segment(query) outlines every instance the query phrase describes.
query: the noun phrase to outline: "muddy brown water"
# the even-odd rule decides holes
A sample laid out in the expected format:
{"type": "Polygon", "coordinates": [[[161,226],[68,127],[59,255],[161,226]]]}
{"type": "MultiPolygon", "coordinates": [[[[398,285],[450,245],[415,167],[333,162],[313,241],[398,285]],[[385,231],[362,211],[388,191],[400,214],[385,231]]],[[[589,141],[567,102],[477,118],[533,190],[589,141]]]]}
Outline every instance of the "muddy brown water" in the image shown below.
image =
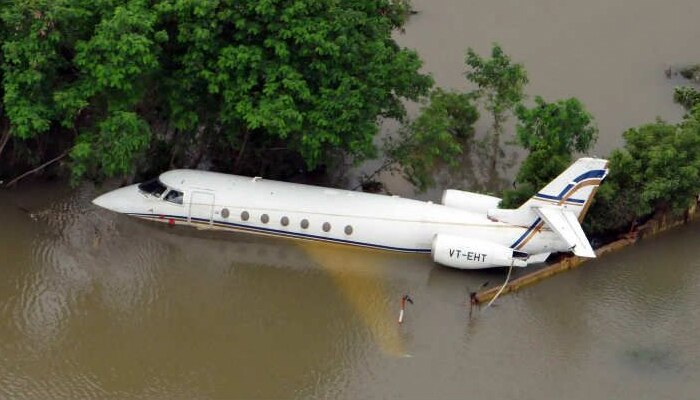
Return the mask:
{"type": "Polygon", "coordinates": [[[461,272],[436,265],[425,255],[409,255],[232,234],[197,232],[138,220],[102,210],[88,203],[97,193],[88,186],[72,192],[57,184],[28,184],[18,190],[0,192],[0,398],[74,399],[79,398],[563,398],[697,399],[700,395],[700,264],[696,255],[700,224],[690,225],[551,279],[517,294],[499,299],[496,306],[469,319],[466,294],[488,280],[492,285],[504,279],[505,270],[461,272]],[[403,325],[397,325],[400,297],[409,292],[413,298],[403,325]]]}
{"type": "MultiPolygon", "coordinates": [[[[593,262],[497,302],[497,306],[470,320],[465,306],[466,294],[488,280],[494,285],[506,276],[503,270],[461,272],[434,265],[429,258],[239,235],[216,235],[167,228],[97,209],[89,202],[98,192],[88,186],[73,191],[53,183],[28,183],[13,191],[0,191],[0,398],[68,399],[83,398],[347,398],[690,399],[700,399],[700,264],[696,251],[700,238],[700,224],[693,224],[593,262]],[[400,297],[407,292],[415,298],[402,327],[396,323],[400,297]]],[[[513,0],[481,2],[413,0],[420,13],[412,18],[399,42],[417,49],[440,85],[463,89],[463,52],[470,45],[483,53],[496,40],[517,60],[525,63],[532,80],[527,92],[551,99],[573,96],[581,98],[597,118],[602,134],[595,151],[602,155],[621,143],[620,134],[625,128],[661,117],[674,121],[682,114],[671,101],[672,87],[682,81],[665,78],[663,70],[671,64],[698,61],[700,3],[692,1],[570,1],[536,0],[527,4],[513,0]]]]}

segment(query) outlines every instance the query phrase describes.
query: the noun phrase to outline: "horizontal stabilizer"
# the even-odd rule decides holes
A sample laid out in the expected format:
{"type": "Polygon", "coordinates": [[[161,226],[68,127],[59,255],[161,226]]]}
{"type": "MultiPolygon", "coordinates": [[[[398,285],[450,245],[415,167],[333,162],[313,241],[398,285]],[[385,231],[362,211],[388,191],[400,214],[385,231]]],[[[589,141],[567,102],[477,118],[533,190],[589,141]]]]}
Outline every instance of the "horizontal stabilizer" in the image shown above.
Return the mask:
{"type": "Polygon", "coordinates": [[[576,255],[582,257],[595,258],[596,256],[575,214],[561,207],[546,207],[535,207],[534,210],[546,223],[551,229],[555,232],[570,246],[570,250],[576,255]]]}
{"type": "Polygon", "coordinates": [[[531,254],[527,260],[528,264],[532,264],[541,263],[545,262],[550,255],[552,253],[546,252],[548,253],[541,253],[532,255],[531,254]]]}

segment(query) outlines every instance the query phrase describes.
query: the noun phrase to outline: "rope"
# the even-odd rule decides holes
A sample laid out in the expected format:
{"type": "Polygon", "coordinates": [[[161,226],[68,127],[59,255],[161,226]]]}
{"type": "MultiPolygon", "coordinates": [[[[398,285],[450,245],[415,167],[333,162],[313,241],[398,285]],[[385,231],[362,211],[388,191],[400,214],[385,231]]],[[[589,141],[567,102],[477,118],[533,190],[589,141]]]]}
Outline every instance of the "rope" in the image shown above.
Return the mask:
{"type": "Polygon", "coordinates": [[[487,305],[484,308],[484,310],[488,309],[492,304],[499,296],[505,288],[509,281],[514,264],[514,260],[513,260],[510,265],[506,279],[504,283],[500,289],[487,305]]]}

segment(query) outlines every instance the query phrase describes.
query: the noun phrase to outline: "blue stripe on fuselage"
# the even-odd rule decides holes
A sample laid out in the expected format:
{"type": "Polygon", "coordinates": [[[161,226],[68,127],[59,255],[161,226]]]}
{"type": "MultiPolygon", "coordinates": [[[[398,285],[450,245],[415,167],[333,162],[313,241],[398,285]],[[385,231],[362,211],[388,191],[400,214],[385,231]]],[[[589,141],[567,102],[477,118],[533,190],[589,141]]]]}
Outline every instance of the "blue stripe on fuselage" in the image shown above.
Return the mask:
{"type": "MultiPolygon", "coordinates": [[[[261,227],[214,220],[214,225],[227,226],[242,230],[259,232],[277,236],[305,239],[338,243],[387,250],[403,252],[424,253],[430,253],[432,249],[426,249],[404,248],[376,244],[322,236],[293,232],[261,227]]],[[[183,221],[187,221],[187,217],[176,215],[170,215],[131,213],[127,213],[132,216],[159,219],[175,219],[183,221]]],[[[209,219],[192,218],[192,220],[205,223],[210,223],[209,219]]]]}
{"type": "Polygon", "coordinates": [[[527,237],[527,236],[537,225],[541,220],[538,216],[535,221],[533,223],[510,247],[514,248],[527,237]]]}

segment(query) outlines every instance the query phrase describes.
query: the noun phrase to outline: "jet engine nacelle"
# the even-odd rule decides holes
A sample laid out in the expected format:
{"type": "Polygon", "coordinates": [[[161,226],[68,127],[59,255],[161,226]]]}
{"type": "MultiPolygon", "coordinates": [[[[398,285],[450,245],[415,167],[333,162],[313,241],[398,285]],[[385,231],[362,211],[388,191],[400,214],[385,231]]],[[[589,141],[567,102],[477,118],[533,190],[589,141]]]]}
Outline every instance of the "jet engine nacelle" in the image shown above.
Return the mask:
{"type": "Polygon", "coordinates": [[[487,195],[451,189],[443,191],[442,204],[446,206],[476,212],[485,212],[490,209],[497,208],[501,200],[502,199],[496,197],[487,195]]]}
{"type": "Polygon", "coordinates": [[[434,262],[447,266],[460,269],[473,269],[486,268],[498,266],[508,266],[512,265],[522,267],[527,266],[527,254],[516,251],[508,247],[495,243],[474,239],[445,234],[437,234],[433,240],[431,252],[434,262]]]}

